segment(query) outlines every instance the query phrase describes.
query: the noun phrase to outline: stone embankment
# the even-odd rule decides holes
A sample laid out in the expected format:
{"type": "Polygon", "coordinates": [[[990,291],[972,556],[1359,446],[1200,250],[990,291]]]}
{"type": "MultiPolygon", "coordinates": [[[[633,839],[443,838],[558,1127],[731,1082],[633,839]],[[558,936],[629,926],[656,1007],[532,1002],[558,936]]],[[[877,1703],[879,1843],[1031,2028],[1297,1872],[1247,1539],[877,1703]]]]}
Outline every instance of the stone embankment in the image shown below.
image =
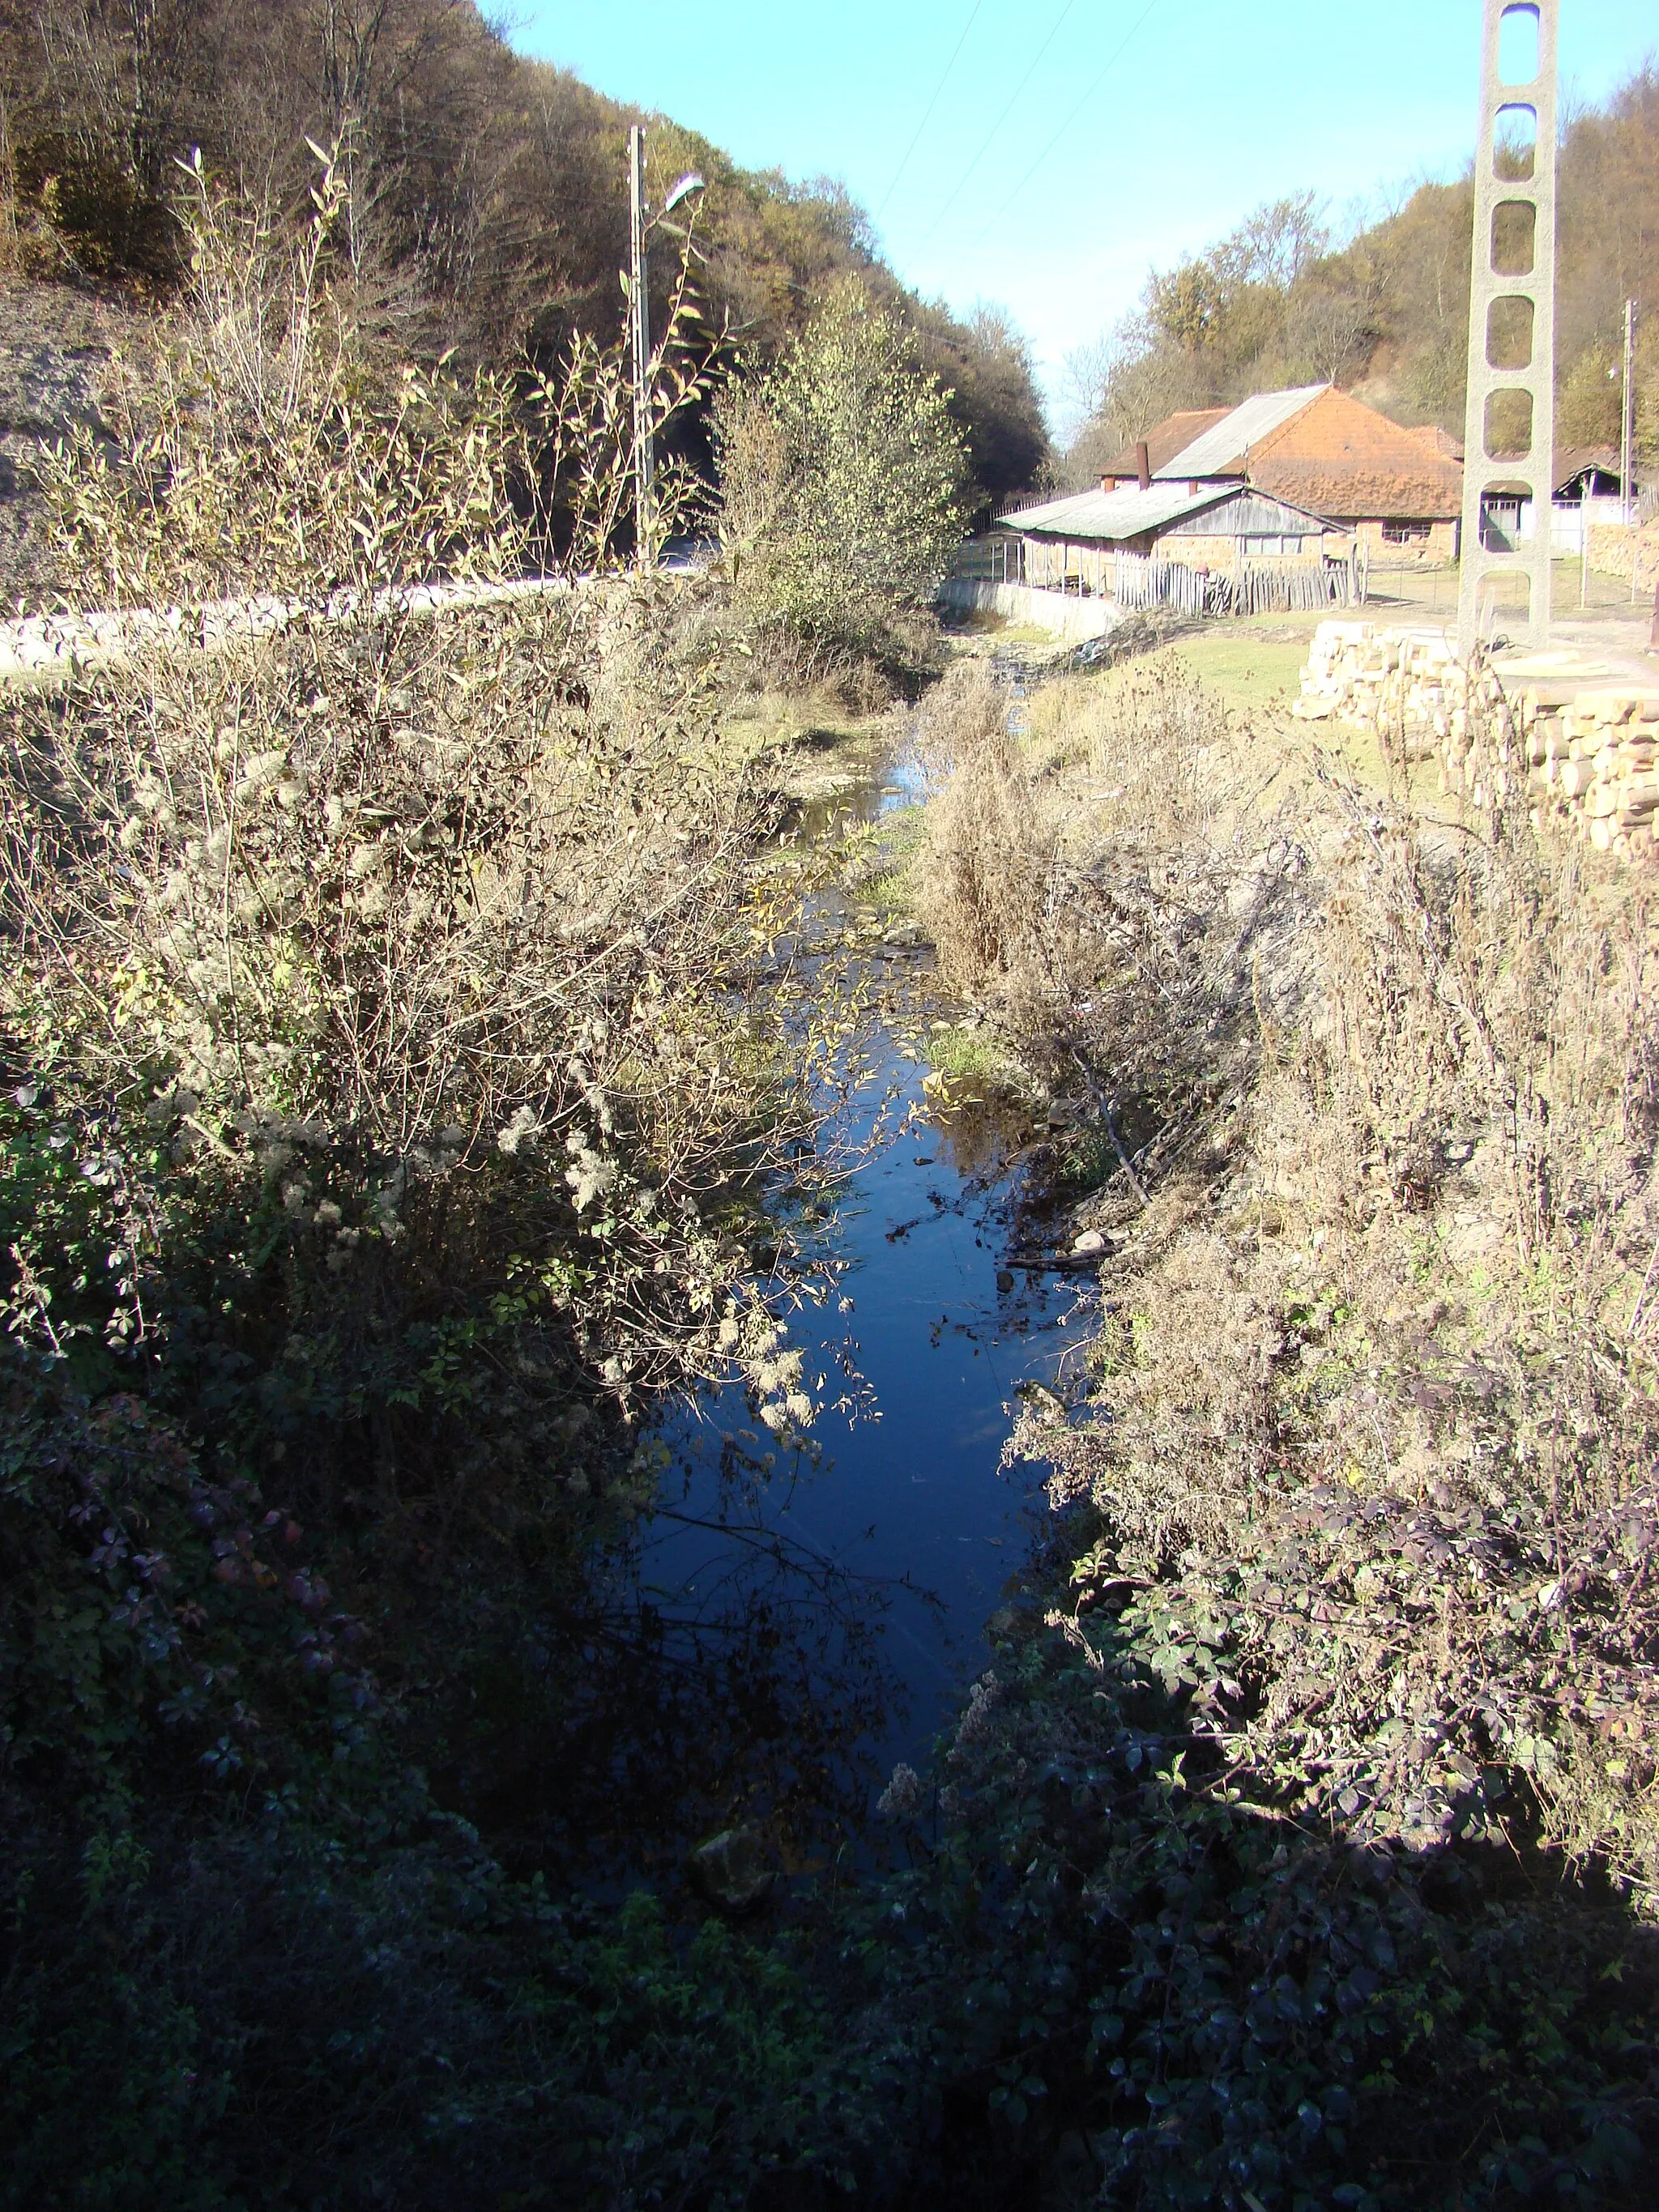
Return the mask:
{"type": "Polygon", "coordinates": [[[1635,595],[1639,605],[1649,605],[1659,588],[1659,518],[1652,519],[1638,529],[1615,525],[1591,525],[1589,555],[1590,565],[1599,573],[1631,581],[1634,568],[1635,595]]]}
{"type": "Polygon", "coordinates": [[[1479,808],[1525,793],[1538,825],[1548,816],[1563,820],[1595,848],[1629,860],[1650,861],[1656,854],[1655,821],[1659,807],[1659,688],[1611,679],[1608,672],[1576,652],[1501,655],[1466,668],[1442,631],[1391,629],[1360,621],[1328,621],[1316,633],[1294,713],[1302,720],[1340,719],[1378,730],[1412,759],[1437,758],[1442,792],[1460,793],[1479,808]]]}

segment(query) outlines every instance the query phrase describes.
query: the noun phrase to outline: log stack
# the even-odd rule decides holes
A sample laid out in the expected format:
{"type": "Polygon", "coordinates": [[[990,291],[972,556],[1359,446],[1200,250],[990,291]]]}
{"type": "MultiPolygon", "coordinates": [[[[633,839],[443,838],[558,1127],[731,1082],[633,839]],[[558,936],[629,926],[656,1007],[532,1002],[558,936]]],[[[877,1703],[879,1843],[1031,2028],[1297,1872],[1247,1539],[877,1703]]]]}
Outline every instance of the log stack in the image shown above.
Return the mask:
{"type": "Polygon", "coordinates": [[[1504,656],[1468,672],[1459,662],[1444,633],[1390,629],[1363,622],[1327,621],[1316,634],[1294,712],[1304,720],[1337,716],[1403,738],[1407,757],[1438,758],[1440,789],[1484,809],[1525,796],[1536,825],[1554,817],[1600,850],[1632,862],[1653,860],[1659,811],[1659,688],[1610,681],[1607,670],[1572,652],[1504,656]]]}
{"type": "Polygon", "coordinates": [[[1466,687],[1451,645],[1443,631],[1392,629],[1364,621],[1332,619],[1318,625],[1303,673],[1301,695],[1291,710],[1300,720],[1316,720],[1335,716],[1370,727],[1385,727],[1404,740],[1408,757],[1429,758],[1449,728],[1451,714],[1462,701],[1466,687]]]}
{"type": "Polygon", "coordinates": [[[1659,688],[1604,685],[1580,690],[1565,699],[1554,696],[1558,687],[1534,687],[1521,696],[1521,721],[1525,732],[1528,786],[1541,809],[1561,814],[1597,849],[1628,860],[1651,860],[1655,850],[1653,818],[1659,805],[1659,688]]]}

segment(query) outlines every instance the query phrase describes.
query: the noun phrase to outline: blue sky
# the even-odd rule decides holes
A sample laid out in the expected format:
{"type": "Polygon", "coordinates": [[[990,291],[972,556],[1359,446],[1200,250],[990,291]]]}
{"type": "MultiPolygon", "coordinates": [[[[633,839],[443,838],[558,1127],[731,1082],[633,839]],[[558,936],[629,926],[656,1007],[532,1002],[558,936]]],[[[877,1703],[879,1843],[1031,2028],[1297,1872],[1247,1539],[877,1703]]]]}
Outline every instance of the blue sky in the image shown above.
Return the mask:
{"type": "MultiPolygon", "coordinates": [[[[1480,0],[612,0],[610,5],[521,0],[508,18],[516,47],[570,68],[603,92],[671,115],[723,146],[743,165],[841,178],[875,218],[885,253],[902,278],[962,312],[981,300],[1007,307],[1027,334],[1049,394],[1060,392],[1063,359],[1131,307],[1151,261],[1167,264],[1224,233],[1261,201],[1311,186],[1340,214],[1427,176],[1454,174],[1473,148],[1480,0]]],[[[1650,0],[1562,0],[1561,68],[1567,93],[1597,99],[1659,46],[1659,15],[1650,0]]]]}

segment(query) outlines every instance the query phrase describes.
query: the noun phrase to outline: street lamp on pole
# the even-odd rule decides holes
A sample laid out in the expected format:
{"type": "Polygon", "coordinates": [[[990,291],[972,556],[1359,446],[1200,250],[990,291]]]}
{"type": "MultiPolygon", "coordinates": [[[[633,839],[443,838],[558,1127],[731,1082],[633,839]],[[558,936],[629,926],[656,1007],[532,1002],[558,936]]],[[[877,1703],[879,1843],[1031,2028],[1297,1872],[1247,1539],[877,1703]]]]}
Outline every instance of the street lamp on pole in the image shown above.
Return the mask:
{"type": "Polygon", "coordinates": [[[634,468],[635,489],[636,564],[647,570],[654,562],[654,519],[653,493],[654,460],[651,406],[652,364],[647,256],[648,230],[691,196],[704,189],[704,179],[694,172],[680,178],[654,216],[648,213],[645,197],[644,127],[634,125],[629,131],[630,269],[629,331],[634,405],[634,468]]]}

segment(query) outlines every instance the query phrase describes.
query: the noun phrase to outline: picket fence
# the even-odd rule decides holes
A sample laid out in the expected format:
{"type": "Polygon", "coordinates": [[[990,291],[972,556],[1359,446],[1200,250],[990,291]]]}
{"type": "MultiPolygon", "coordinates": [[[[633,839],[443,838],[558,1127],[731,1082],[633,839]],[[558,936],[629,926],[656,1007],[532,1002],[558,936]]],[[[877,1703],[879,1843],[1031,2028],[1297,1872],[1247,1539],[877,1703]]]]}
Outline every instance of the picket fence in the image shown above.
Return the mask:
{"type": "Polygon", "coordinates": [[[1348,564],[1316,560],[1305,562],[1240,562],[1229,571],[1194,569],[1185,564],[1118,550],[1113,554],[1111,595],[1124,609],[1139,611],[1163,605],[1186,615],[1243,616],[1264,613],[1320,611],[1351,605],[1356,580],[1348,564]]]}

